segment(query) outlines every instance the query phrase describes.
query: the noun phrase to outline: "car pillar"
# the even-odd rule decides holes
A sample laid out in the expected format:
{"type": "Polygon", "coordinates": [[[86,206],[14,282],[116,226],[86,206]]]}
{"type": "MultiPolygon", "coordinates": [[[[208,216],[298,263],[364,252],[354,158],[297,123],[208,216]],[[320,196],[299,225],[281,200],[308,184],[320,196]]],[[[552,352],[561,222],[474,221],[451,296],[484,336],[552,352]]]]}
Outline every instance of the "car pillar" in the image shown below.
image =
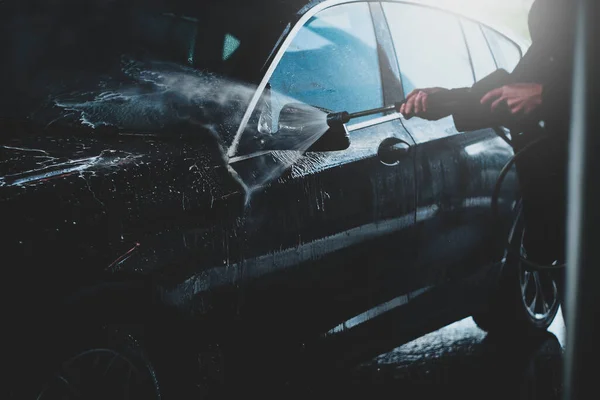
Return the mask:
{"type": "Polygon", "coordinates": [[[567,335],[565,377],[565,399],[573,400],[589,398],[589,393],[597,392],[597,374],[592,366],[597,364],[600,357],[600,348],[597,341],[600,336],[600,325],[596,323],[600,310],[600,247],[596,242],[600,236],[600,184],[597,173],[600,168],[600,158],[596,153],[600,145],[600,127],[599,114],[595,112],[600,104],[596,95],[600,93],[597,72],[600,66],[597,52],[599,45],[594,39],[600,34],[600,29],[595,20],[600,10],[600,4],[595,0],[579,0],[572,5],[578,7],[577,34],[575,56],[573,104],[570,151],[569,174],[567,273],[566,323],[567,335]]]}

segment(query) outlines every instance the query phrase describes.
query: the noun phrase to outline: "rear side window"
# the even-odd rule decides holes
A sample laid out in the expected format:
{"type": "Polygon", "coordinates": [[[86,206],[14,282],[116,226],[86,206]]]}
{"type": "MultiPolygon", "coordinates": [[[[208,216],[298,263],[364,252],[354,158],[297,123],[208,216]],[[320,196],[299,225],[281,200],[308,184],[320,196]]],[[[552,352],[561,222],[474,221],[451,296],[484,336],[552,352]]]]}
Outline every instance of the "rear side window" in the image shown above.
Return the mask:
{"type": "Polygon", "coordinates": [[[499,33],[487,27],[482,27],[493,54],[494,57],[499,68],[505,69],[509,72],[512,72],[521,59],[521,53],[517,45],[499,33]]]}
{"type": "Polygon", "coordinates": [[[469,20],[463,19],[461,21],[470,52],[476,79],[479,80],[485,77],[497,69],[497,67],[489,46],[481,28],[479,24],[469,20]]]}
{"type": "Polygon", "coordinates": [[[405,93],[409,93],[416,88],[431,87],[437,86],[451,88],[471,86],[474,82],[474,78],[468,51],[458,18],[445,12],[420,6],[404,4],[382,3],[390,29],[400,66],[401,74],[405,93]]]}
{"type": "Polygon", "coordinates": [[[133,39],[135,40],[138,47],[138,52],[144,52],[144,55],[180,63],[187,63],[193,66],[195,47],[195,40],[197,33],[198,20],[196,19],[183,16],[177,16],[171,13],[145,13],[141,12],[133,15],[133,20],[130,27],[133,39]]]}
{"type": "MultiPolygon", "coordinates": [[[[285,53],[270,80],[273,121],[276,125],[279,112],[290,98],[314,106],[334,111],[346,111],[351,112],[383,106],[383,94],[375,35],[369,8],[366,3],[352,3],[329,8],[315,15],[298,33],[285,53]]],[[[353,123],[361,121],[354,119],[353,123]]]]}

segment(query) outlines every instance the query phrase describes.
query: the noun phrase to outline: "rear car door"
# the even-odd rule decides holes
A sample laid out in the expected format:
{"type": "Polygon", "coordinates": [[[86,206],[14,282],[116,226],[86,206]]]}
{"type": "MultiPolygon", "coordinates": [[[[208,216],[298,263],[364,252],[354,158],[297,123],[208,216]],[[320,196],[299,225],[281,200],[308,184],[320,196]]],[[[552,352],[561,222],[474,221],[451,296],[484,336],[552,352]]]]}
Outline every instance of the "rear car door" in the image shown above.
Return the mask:
{"type": "MultiPolygon", "coordinates": [[[[414,270],[415,184],[413,153],[404,152],[392,162],[384,164],[378,155],[378,147],[385,139],[397,138],[406,149],[415,144],[402,128],[397,116],[378,115],[350,122],[349,126],[351,145],[347,150],[326,152],[273,151],[232,157],[231,165],[248,187],[249,194],[245,227],[247,239],[245,265],[241,273],[245,288],[241,309],[245,319],[262,326],[274,324],[299,333],[331,331],[348,321],[354,327],[375,315],[366,313],[412,289],[410,278],[414,270]]],[[[382,106],[384,102],[382,76],[388,77],[390,69],[381,67],[382,61],[389,65],[392,60],[381,54],[368,3],[354,2],[320,9],[303,18],[283,46],[263,82],[264,90],[243,131],[240,143],[244,143],[244,135],[266,134],[275,136],[279,112],[288,102],[299,102],[330,110],[352,112],[382,106]]]]}
{"type": "MultiPolygon", "coordinates": [[[[437,121],[428,121],[417,118],[402,121],[416,142],[417,206],[417,221],[419,240],[419,268],[430,284],[442,284],[464,278],[493,261],[492,243],[494,228],[490,206],[494,185],[501,169],[512,154],[512,149],[490,129],[462,132],[456,130],[451,116],[437,121]]],[[[496,64],[480,31],[478,36],[473,34],[479,26],[444,11],[417,5],[383,2],[384,8],[399,62],[404,90],[408,93],[417,88],[435,87],[454,88],[472,86],[474,82],[496,69],[496,64]]],[[[514,195],[513,187],[507,184],[502,198],[514,195]]]]}

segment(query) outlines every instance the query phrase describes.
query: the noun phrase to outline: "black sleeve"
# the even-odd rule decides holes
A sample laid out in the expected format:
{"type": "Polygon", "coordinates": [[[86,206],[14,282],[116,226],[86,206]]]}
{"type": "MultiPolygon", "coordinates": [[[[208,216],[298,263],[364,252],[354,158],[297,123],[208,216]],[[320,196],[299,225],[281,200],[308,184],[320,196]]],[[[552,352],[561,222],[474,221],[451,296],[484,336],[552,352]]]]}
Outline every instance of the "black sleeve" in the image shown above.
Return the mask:
{"type": "Polygon", "coordinates": [[[572,102],[572,79],[573,81],[572,71],[569,65],[562,65],[557,68],[557,72],[553,80],[550,80],[543,85],[542,98],[542,102],[540,119],[544,121],[546,125],[548,133],[554,136],[559,136],[565,139],[568,137],[570,129],[571,113],[573,105],[572,102]]]}
{"type": "Polygon", "coordinates": [[[540,69],[547,65],[547,59],[548,57],[546,53],[540,45],[534,43],[523,56],[510,75],[511,82],[540,82],[540,77],[545,73],[540,69]]]}
{"type": "Polygon", "coordinates": [[[554,46],[546,49],[540,46],[531,49],[526,56],[523,63],[512,73],[514,82],[532,82],[539,83],[543,86],[542,97],[542,103],[538,111],[534,116],[538,121],[543,120],[548,127],[551,134],[567,134],[569,129],[572,93],[573,67],[573,48],[569,45],[568,38],[564,38],[564,42],[558,43],[554,46]]]}
{"type": "Polygon", "coordinates": [[[472,96],[467,96],[453,114],[457,130],[462,131],[502,125],[514,129],[520,129],[524,126],[544,120],[552,133],[562,134],[568,131],[570,116],[573,69],[572,68],[573,58],[575,15],[569,0],[537,1],[533,4],[529,17],[529,27],[533,42],[529,49],[511,73],[501,73],[497,76],[491,75],[476,83],[471,89],[472,96]],[[507,108],[498,113],[492,114],[487,107],[481,107],[480,100],[485,92],[512,83],[540,83],[543,87],[541,108],[525,119],[515,120],[507,108]]]}
{"type": "Polygon", "coordinates": [[[556,114],[556,110],[565,108],[566,93],[570,90],[570,82],[564,78],[568,74],[564,61],[565,57],[553,57],[551,52],[539,45],[533,44],[510,74],[504,70],[498,70],[479,81],[471,88],[471,96],[466,98],[453,114],[455,124],[458,131],[476,130],[496,126],[505,126],[514,130],[519,130],[523,127],[544,119],[552,119],[556,114]],[[513,83],[538,83],[544,86],[542,105],[539,110],[524,119],[513,116],[505,105],[493,114],[488,107],[480,104],[481,98],[489,91],[513,83]]]}
{"type": "Polygon", "coordinates": [[[492,90],[500,87],[510,82],[510,76],[506,70],[499,69],[476,83],[470,88],[460,93],[460,101],[457,102],[452,114],[456,129],[461,132],[481,129],[494,126],[505,125],[509,116],[507,110],[492,113],[487,105],[485,106],[480,103],[481,98],[487,93],[492,90]]]}

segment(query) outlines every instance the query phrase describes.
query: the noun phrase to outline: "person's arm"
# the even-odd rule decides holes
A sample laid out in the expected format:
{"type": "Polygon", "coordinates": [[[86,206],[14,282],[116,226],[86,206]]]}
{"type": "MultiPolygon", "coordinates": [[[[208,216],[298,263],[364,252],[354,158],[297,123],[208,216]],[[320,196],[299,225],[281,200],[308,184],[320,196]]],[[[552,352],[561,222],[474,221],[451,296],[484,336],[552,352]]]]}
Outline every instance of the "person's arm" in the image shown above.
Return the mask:
{"type": "Polygon", "coordinates": [[[488,105],[482,103],[481,100],[485,95],[491,91],[497,90],[510,82],[511,77],[506,70],[499,69],[474,84],[465,95],[460,103],[454,109],[452,114],[456,129],[461,132],[486,128],[496,126],[508,125],[511,121],[509,114],[505,108],[498,104],[493,111],[488,105]]]}
{"type": "Polygon", "coordinates": [[[549,90],[534,82],[540,82],[540,75],[546,74],[541,69],[549,67],[545,59],[548,55],[547,49],[537,43],[533,43],[510,74],[501,68],[474,84],[471,90],[473,95],[464,102],[453,114],[456,129],[460,131],[474,130],[497,126],[503,126],[514,128],[540,117],[542,101],[542,91],[549,90]]]}
{"type": "Polygon", "coordinates": [[[407,101],[401,106],[400,111],[406,119],[417,117],[429,120],[437,120],[449,116],[453,117],[457,130],[462,131],[480,129],[498,124],[505,116],[499,113],[492,113],[489,108],[480,103],[480,99],[490,90],[501,86],[509,80],[509,74],[504,70],[497,70],[471,87],[451,89],[435,88],[418,89],[410,93],[407,97],[407,101]]]}
{"type": "Polygon", "coordinates": [[[569,59],[561,57],[557,60],[548,58],[548,60],[542,60],[538,65],[539,77],[516,76],[517,82],[504,85],[485,94],[481,100],[481,104],[493,114],[504,113],[506,117],[505,125],[511,124],[515,127],[538,124],[542,121],[549,123],[553,127],[552,132],[568,132],[568,128],[571,104],[571,81],[572,71],[569,59]]]}
{"type": "MultiPolygon", "coordinates": [[[[453,100],[457,97],[453,91],[445,88],[437,87],[433,87],[431,88],[426,88],[416,89],[409,93],[405,101],[400,107],[399,112],[407,119],[417,117],[429,120],[437,120],[445,117],[451,114],[451,110],[447,107],[443,107],[439,102],[434,102],[433,99],[442,98],[453,100]]],[[[467,88],[461,89],[466,90],[467,88]]]]}

